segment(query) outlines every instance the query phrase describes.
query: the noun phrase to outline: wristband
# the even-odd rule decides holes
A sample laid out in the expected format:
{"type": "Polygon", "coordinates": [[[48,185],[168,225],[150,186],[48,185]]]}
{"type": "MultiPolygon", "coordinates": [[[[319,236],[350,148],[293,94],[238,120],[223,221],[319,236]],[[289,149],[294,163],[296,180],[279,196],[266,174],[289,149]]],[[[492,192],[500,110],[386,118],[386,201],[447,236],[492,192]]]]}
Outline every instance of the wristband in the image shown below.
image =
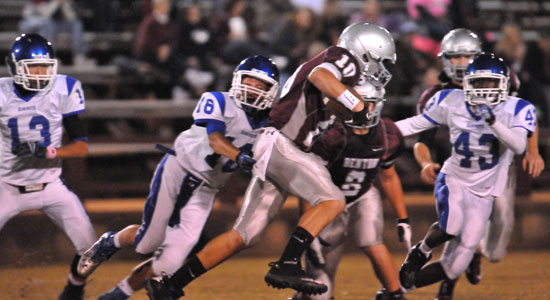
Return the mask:
{"type": "Polygon", "coordinates": [[[337,97],[337,101],[344,105],[345,107],[351,111],[361,100],[355,96],[352,92],[347,89],[341,94],[341,95],[337,97]]]}
{"type": "Polygon", "coordinates": [[[46,153],[45,157],[48,159],[54,159],[56,157],[57,153],[56,148],[53,146],[48,146],[46,149],[46,153]]]}

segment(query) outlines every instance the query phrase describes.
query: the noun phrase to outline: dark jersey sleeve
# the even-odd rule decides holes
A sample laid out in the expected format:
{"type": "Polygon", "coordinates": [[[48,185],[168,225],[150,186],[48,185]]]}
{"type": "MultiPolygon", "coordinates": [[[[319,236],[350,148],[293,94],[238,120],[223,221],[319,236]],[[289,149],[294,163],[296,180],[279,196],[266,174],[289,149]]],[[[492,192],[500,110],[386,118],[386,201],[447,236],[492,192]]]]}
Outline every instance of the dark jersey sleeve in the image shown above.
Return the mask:
{"type": "Polygon", "coordinates": [[[63,125],[66,131],[70,141],[87,141],[87,139],[83,124],[77,114],[73,115],[71,115],[67,117],[63,118],[63,125]]]}
{"type": "Polygon", "coordinates": [[[394,162],[397,158],[403,151],[405,147],[403,137],[400,131],[393,121],[385,117],[382,121],[385,128],[386,134],[386,142],[387,148],[380,165],[381,167],[386,169],[392,166],[394,162]]]}
{"type": "Polygon", "coordinates": [[[426,89],[422,94],[417,104],[416,111],[417,114],[422,114],[423,111],[427,103],[436,93],[442,89],[441,83],[426,89]]]}

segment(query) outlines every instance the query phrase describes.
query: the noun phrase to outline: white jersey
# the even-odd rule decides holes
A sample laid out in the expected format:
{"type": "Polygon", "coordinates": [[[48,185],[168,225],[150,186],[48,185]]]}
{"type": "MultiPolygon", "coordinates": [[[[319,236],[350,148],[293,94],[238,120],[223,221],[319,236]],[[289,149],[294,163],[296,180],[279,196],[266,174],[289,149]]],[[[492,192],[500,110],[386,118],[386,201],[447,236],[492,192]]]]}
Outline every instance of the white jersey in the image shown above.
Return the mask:
{"type": "MultiPolygon", "coordinates": [[[[482,197],[490,195],[498,196],[502,194],[506,181],[506,174],[513,157],[514,153],[498,140],[493,131],[481,117],[474,114],[464,100],[463,90],[442,90],[434,95],[428,102],[422,114],[413,118],[425,118],[435,126],[441,124],[448,125],[450,133],[450,141],[453,147],[452,154],[445,162],[441,171],[446,174],[451,174],[465,184],[465,188],[482,197]]],[[[534,132],[536,125],[536,116],[535,107],[528,101],[510,96],[507,100],[491,108],[497,121],[509,128],[518,127],[524,128],[530,133],[534,132]]],[[[397,124],[401,130],[405,123],[397,124]]]]}
{"type": "Polygon", "coordinates": [[[12,154],[12,149],[24,142],[32,141],[39,142],[39,146],[48,146],[61,147],[63,128],[62,121],[64,117],[83,112],[85,107],[84,95],[79,81],[69,76],[61,75],[55,75],[55,81],[51,90],[38,92],[27,97],[22,97],[15,88],[13,78],[0,78],[0,125],[1,137],[0,141],[1,157],[0,173],[4,182],[15,185],[25,185],[52,182],[61,175],[61,159],[41,159],[33,156],[17,157],[12,154]]]}
{"type": "Polygon", "coordinates": [[[181,133],[177,138],[174,145],[178,162],[188,171],[201,179],[212,187],[221,188],[229,177],[230,173],[236,170],[237,166],[235,162],[224,156],[216,153],[209,145],[209,141],[207,131],[204,125],[209,122],[222,122],[226,127],[225,137],[237,148],[244,150],[251,150],[255,139],[259,133],[259,129],[266,120],[256,127],[249,119],[245,112],[238,106],[227,92],[208,92],[203,94],[193,113],[194,123],[191,128],[181,133]]]}

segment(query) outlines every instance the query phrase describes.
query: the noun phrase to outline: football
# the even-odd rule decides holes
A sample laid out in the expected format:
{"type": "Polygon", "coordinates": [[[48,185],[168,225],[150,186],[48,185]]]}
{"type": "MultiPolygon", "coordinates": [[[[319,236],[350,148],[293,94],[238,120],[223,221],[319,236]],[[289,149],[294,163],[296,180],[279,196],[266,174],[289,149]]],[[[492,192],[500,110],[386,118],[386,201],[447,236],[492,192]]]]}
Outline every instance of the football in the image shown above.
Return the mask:
{"type": "MultiPolygon", "coordinates": [[[[351,110],[348,109],[342,104],[338,101],[330,97],[325,95],[323,99],[323,101],[327,107],[331,114],[335,115],[340,120],[344,121],[352,119],[352,115],[351,110]]],[[[361,97],[357,91],[356,91],[352,88],[348,87],[348,91],[349,89],[354,95],[360,99],[361,99],[361,97]]]]}

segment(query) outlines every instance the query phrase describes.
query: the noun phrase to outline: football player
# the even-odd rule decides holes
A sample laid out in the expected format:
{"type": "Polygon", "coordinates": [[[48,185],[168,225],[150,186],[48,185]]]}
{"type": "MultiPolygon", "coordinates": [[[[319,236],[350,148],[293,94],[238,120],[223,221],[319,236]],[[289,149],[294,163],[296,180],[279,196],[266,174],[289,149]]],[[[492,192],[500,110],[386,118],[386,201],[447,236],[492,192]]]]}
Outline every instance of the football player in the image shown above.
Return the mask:
{"type": "MultiPolygon", "coordinates": [[[[481,253],[492,262],[499,262],[504,256],[513,231],[514,219],[513,213],[516,182],[516,171],[513,162],[508,172],[508,183],[502,195],[495,198],[494,209],[487,233],[466,271],[466,277],[470,283],[477,284],[481,279],[481,253]]],[[[417,106],[417,113],[421,114],[427,102],[436,92],[446,89],[462,89],[463,80],[468,62],[476,55],[482,52],[481,43],[477,35],[467,29],[459,28],[451,31],[443,38],[440,55],[444,67],[439,78],[441,83],[427,89],[422,95],[417,106]]],[[[435,146],[434,140],[438,127],[420,133],[418,141],[414,147],[414,154],[417,161],[422,166],[421,177],[422,181],[428,184],[434,184],[440,165],[432,160],[430,149],[435,146]]],[[[527,152],[523,162],[524,169],[529,167],[529,173],[536,178],[544,168],[544,162],[538,152],[538,129],[528,140],[527,152]]],[[[436,300],[451,300],[456,281],[444,280],[441,284],[436,300]]],[[[510,77],[511,90],[517,90],[518,82],[515,77],[510,77]]]]}
{"type": "Polygon", "coordinates": [[[277,96],[279,85],[279,71],[275,64],[267,57],[256,55],[244,59],[234,71],[232,84],[229,92],[208,92],[203,94],[193,114],[194,122],[191,128],[181,133],[176,139],[174,145],[175,153],[167,154],[158,165],[151,183],[151,190],[144,207],[143,221],[141,225],[131,225],[116,233],[107,232],[83,255],[78,266],[78,272],[87,276],[122,247],[133,247],[136,252],[143,254],[151,253],[161,246],[156,256],[135,268],[130,276],[126,278],[111,290],[102,295],[97,299],[126,299],[143,287],[145,280],[155,275],[170,274],[180,267],[192,249],[198,241],[217,194],[232,172],[239,167],[246,171],[250,172],[255,161],[251,153],[252,143],[267,120],[269,111],[277,96]]]}
{"type": "Polygon", "coordinates": [[[534,106],[525,100],[509,95],[509,77],[508,68],[503,61],[492,54],[479,54],[468,64],[464,78],[464,90],[453,89],[439,91],[428,102],[422,114],[396,123],[404,137],[443,124],[449,126],[450,138],[453,149],[452,154],[445,162],[435,181],[435,195],[439,220],[433,224],[423,240],[416,244],[409,253],[400,270],[400,282],[405,289],[412,289],[421,287],[443,280],[453,280],[466,270],[474,255],[476,249],[483,237],[492,211],[495,198],[502,195],[508,180],[508,170],[514,155],[524,153],[527,143],[527,136],[532,134],[536,127],[536,114],[534,106]],[[431,252],[433,248],[448,241],[440,260],[423,267],[431,257],[431,252]]]}
{"type": "Polygon", "coordinates": [[[382,198],[378,190],[372,183],[379,173],[381,186],[395,210],[398,220],[398,235],[401,241],[405,241],[409,250],[411,241],[411,230],[405,204],[401,183],[393,164],[403,149],[404,143],[400,132],[392,121],[385,118],[381,120],[381,111],[385,102],[383,89],[377,89],[367,81],[354,88],[361,96],[365,104],[372,107],[369,114],[367,123],[361,126],[339,123],[318,140],[312,147],[312,151],[328,162],[328,167],[333,181],[342,191],[346,198],[346,209],[335,220],[325,227],[306,252],[306,272],[328,286],[328,291],[320,295],[308,295],[298,292],[291,300],[303,300],[308,299],[323,300],[334,299],[333,295],[335,275],[345,247],[344,243],[349,236],[371,261],[377,277],[383,286],[376,299],[405,299],[400,289],[397,267],[390,253],[382,241],[383,225],[382,198]]]}
{"type": "Polygon", "coordinates": [[[326,285],[307,276],[301,266],[300,257],[323,228],[345,209],[345,197],[341,190],[332,182],[330,174],[319,156],[309,151],[314,142],[326,131],[334,119],[327,110],[322,99],[325,95],[339,102],[352,112],[352,117],[345,121],[351,125],[362,126],[367,122],[368,107],[348,88],[357,85],[361,75],[381,89],[392,77],[383,64],[396,61],[394,40],[387,30],[377,25],[359,22],[348,26],[342,33],[336,46],[329,47],[299,67],[284,85],[280,101],[272,109],[268,123],[254,145],[254,157],[257,162],[254,167],[254,175],[246,191],[242,208],[233,229],[213,239],[195,256],[189,259],[184,266],[171,276],[165,276],[160,280],[149,280],[146,286],[150,299],[177,299],[181,293],[181,289],[190,282],[237,252],[258,242],[261,233],[279,212],[288,194],[294,195],[308,202],[312,206],[302,216],[279,260],[270,264],[271,268],[265,277],[267,284],[277,288],[291,288],[307,294],[319,294],[327,291],[326,285]]]}
{"type": "Polygon", "coordinates": [[[6,58],[11,77],[0,79],[1,159],[0,170],[1,174],[0,193],[0,228],[15,215],[28,210],[41,210],[58,226],[64,231],[74,246],[76,252],[71,266],[67,284],[58,299],[63,300],[82,299],[85,277],[77,274],[76,267],[81,254],[92,245],[96,237],[94,229],[80,200],[65,184],[61,179],[63,158],[86,156],[88,152],[87,139],[79,114],[83,112],[85,107],[84,95],[80,81],[69,76],[57,74],[57,62],[52,44],[38,34],[23,34],[15,39],[6,58]],[[63,127],[66,130],[70,143],[62,145],[63,127]]]}

